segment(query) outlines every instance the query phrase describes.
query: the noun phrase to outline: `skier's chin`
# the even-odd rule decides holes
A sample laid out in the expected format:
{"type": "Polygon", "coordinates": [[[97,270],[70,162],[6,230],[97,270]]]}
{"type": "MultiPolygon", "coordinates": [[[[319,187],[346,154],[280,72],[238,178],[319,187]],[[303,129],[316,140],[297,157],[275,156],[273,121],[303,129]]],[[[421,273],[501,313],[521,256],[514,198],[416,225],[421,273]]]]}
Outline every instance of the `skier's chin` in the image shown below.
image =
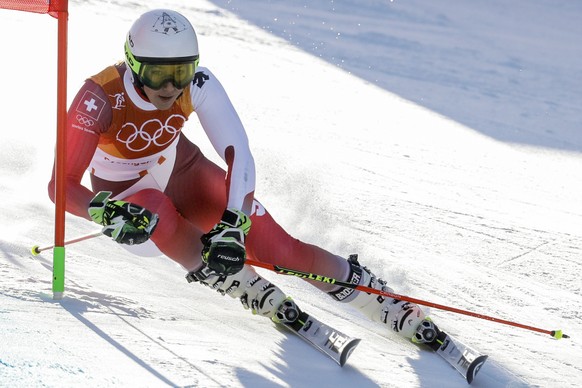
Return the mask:
{"type": "Polygon", "coordinates": [[[178,96],[163,97],[165,96],[155,96],[154,98],[150,98],[150,102],[159,110],[166,110],[170,109],[176,100],[178,96]]]}
{"type": "Polygon", "coordinates": [[[143,90],[151,103],[159,110],[167,110],[171,108],[176,100],[181,94],[183,90],[175,88],[172,84],[168,83],[163,87],[159,90],[155,90],[144,86],[143,90]]]}

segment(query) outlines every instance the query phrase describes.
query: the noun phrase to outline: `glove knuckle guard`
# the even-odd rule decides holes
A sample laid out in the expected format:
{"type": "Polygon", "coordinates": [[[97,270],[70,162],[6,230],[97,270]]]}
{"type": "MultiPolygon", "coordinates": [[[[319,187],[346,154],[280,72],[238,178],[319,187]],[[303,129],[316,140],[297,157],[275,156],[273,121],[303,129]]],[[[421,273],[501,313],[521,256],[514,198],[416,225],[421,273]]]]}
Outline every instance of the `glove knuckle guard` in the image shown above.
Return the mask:
{"type": "Polygon", "coordinates": [[[88,209],[89,214],[93,221],[104,226],[103,233],[119,243],[131,245],[136,244],[140,244],[148,240],[155,229],[157,225],[158,218],[157,214],[153,214],[148,210],[138,205],[119,200],[109,200],[112,192],[102,191],[97,194],[92,200],[88,209]]]}

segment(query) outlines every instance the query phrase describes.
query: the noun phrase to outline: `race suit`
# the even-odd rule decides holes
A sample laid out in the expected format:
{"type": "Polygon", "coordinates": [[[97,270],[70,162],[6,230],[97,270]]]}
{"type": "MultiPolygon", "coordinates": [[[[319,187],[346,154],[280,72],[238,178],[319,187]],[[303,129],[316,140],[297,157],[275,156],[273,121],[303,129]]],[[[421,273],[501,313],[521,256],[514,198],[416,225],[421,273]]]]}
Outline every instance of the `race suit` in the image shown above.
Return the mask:
{"type": "MultiPolygon", "coordinates": [[[[159,222],[150,239],[158,250],[190,271],[202,268],[200,236],[216,225],[226,207],[235,208],[251,215],[252,225],[245,244],[248,256],[254,260],[343,279],[350,272],[346,260],[318,247],[293,238],[278,225],[261,203],[254,199],[255,179],[255,166],[244,127],[221,84],[207,68],[199,67],[194,80],[168,110],[158,110],[132,82],[131,73],[122,62],[105,69],[86,81],[74,99],[68,112],[66,170],[67,211],[90,220],[87,209],[96,192],[106,190],[112,192],[114,197],[138,204],[159,215],[159,222]],[[215,150],[226,163],[227,172],[206,158],[197,146],[188,140],[180,130],[192,112],[197,114],[199,121],[215,150]],[[92,191],[83,186],[80,181],[87,170],[90,174],[92,191]]],[[[54,202],[55,171],[49,185],[49,196],[54,202]]],[[[329,292],[329,285],[317,282],[316,287],[329,292]]]]}

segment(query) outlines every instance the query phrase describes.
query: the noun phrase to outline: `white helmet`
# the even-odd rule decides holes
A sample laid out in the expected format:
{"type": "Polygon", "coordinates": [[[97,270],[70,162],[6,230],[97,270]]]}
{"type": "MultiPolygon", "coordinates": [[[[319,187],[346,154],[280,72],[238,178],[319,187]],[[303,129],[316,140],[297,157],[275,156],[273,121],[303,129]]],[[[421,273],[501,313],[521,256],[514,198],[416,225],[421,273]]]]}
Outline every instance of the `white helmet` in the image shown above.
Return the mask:
{"type": "Polygon", "coordinates": [[[196,33],[187,18],[175,11],[164,9],[156,9],[145,13],[136,20],[128,32],[125,44],[125,59],[127,66],[132,70],[134,82],[139,86],[143,86],[142,73],[144,64],[192,64],[195,71],[199,58],[198,44],[196,33]]]}

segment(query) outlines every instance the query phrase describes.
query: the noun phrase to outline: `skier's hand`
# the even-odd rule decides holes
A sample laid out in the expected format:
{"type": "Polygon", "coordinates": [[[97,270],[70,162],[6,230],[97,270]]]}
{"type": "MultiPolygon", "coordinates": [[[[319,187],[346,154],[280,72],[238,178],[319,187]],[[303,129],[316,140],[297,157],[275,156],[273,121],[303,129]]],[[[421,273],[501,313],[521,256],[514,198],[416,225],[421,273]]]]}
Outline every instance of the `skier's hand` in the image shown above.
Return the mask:
{"type": "Polygon", "coordinates": [[[204,246],[202,252],[202,261],[207,264],[208,268],[221,275],[231,275],[240,271],[243,267],[246,259],[245,240],[251,225],[251,220],[246,214],[239,210],[232,208],[227,208],[223,214],[220,222],[214,226],[212,230],[200,237],[204,246]]]}
{"type": "Polygon", "coordinates": [[[138,205],[124,201],[108,199],[112,193],[107,191],[101,191],[92,199],[88,209],[88,212],[93,221],[103,226],[102,233],[110,237],[117,242],[130,245],[143,243],[149,239],[157,224],[158,218],[158,214],[153,214],[148,210],[138,205]]]}

